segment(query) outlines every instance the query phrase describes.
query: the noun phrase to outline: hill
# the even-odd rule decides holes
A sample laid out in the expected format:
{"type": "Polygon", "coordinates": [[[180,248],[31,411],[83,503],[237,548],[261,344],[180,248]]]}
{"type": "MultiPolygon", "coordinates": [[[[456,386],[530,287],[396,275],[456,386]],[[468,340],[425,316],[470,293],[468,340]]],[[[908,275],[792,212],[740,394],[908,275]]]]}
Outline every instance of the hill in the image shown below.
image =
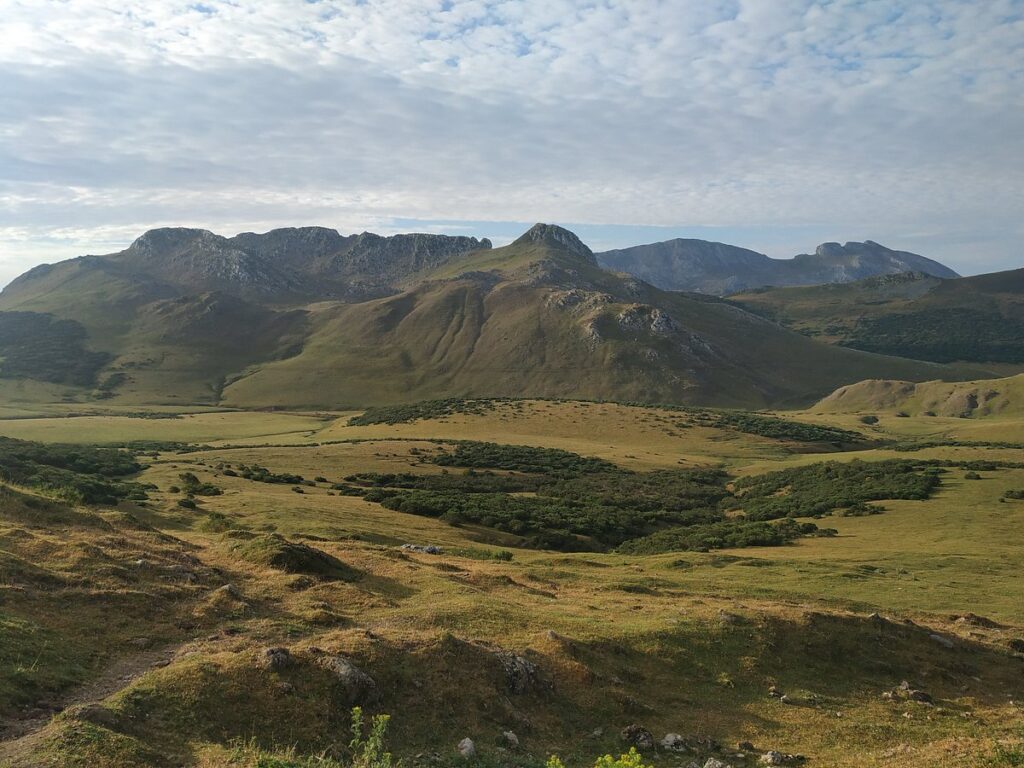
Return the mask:
{"type": "Polygon", "coordinates": [[[886,380],[868,380],[845,386],[823,399],[813,407],[812,411],[824,413],[892,412],[915,416],[945,416],[965,418],[1006,417],[1024,417],[1024,374],[1005,378],[979,381],[951,382],[932,381],[920,383],[886,380]]]}
{"type": "Polygon", "coordinates": [[[752,407],[811,402],[840,385],[868,377],[921,380],[985,375],[981,369],[956,370],[823,345],[716,298],[663,291],[637,279],[601,269],[593,252],[570,231],[538,224],[509,246],[495,249],[475,240],[421,235],[343,238],[332,231],[312,228],[224,238],[198,230],[159,230],[145,234],[126,251],[106,257],[87,257],[31,270],[0,293],[0,375],[67,386],[64,397],[74,400],[105,398],[121,403],[201,403],[248,407],[294,406],[327,407],[362,406],[450,396],[561,396],[752,407]]]}
{"type": "Polygon", "coordinates": [[[606,268],[629,273],[665,290],[692,291],[716,295],[725,295],[763,286],[793,286],[848,282],[877,275],[916,271],[939,277],[954,278],[957,274],[940,263],[913,253],[892,250],[872,241],[820,244],[814,254],[802,254],[790,259],[773,259],[761,253],[725,244],[693,239],[675,239],[669,241],[598,253],[599,263],[606,268]]]}
{"type": "Polygon", "coordinates": [[[964,361],[981,362],[1024,363],[1024,269],[956,279],[941,279],[917,272],[873,278],[848,284],[795,288],[764,289],[729,297],[738,305],[806,334],[827,341],[862,350],[938,362],[964,361]]]}

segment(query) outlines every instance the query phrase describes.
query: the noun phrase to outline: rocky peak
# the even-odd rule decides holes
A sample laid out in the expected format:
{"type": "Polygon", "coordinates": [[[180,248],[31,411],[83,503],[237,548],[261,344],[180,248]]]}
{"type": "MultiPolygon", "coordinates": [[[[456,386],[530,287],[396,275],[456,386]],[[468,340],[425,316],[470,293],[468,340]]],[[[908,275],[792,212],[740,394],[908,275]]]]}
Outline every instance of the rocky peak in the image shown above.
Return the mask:
{"type": "Polygon", "coordinates": [[[597,265],[596,259],[591,249],[582,242],[573,232],[556,225],[541,223],[537,223],[515,241],[513,245],[526,244],[541,244],[567,251],[586,260],[590,264],[597,265]]]}
{"type": "Polygon", "coordinates": [[[224,238],[204,229],[177,227],[168,227],[149,230],[135,240],[131,245],[128,250],[141,255],[150,255],[154,256],[167,255],[177,252],[185,248],[199,246],[211,246],[224,242],[224,238]]]}

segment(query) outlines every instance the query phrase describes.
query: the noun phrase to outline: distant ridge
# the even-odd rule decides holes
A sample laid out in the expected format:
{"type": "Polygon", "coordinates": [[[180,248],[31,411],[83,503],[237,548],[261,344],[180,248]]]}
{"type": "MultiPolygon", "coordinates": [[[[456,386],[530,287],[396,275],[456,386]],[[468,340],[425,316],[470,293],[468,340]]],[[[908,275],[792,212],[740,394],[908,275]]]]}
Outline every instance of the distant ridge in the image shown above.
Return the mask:
{"type": "Polygon", "coordinates": [[[693,239],[675,239],[668,241],[597,253],[597,260],[603,267],[632,274],[662,289],[700,292],[715,295],[726,295],[765,286],[797,286],[849,282],[878,275],[916,271],[937,277],[954,278],[958,273],[933,260],[913,253],[892,250],[872,241],[839,243],[830,242],[819,245],[814,254],[802,254],[790,259],[773,259],[761,253],[726,244],[693,239]]]}

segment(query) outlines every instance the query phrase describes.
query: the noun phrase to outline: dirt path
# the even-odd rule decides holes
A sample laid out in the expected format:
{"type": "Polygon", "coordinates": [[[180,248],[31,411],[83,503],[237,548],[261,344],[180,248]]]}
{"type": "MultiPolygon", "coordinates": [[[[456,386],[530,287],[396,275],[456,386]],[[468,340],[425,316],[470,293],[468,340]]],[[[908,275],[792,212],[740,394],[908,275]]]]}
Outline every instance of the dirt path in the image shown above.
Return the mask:
{"type": "Polygon", "coordinates": [[[14,717],[0,721],[0,761],[9,760],[24,752],[31,744],[56,713],[75,705],[97,702],[123,688],[149,670],[173,659],[183,645],[178,644],[142,652],[118,659],[93,680],[68,692],[54,701],[54,707],[46,710],[32,710],[23,717],[14,717]]]}

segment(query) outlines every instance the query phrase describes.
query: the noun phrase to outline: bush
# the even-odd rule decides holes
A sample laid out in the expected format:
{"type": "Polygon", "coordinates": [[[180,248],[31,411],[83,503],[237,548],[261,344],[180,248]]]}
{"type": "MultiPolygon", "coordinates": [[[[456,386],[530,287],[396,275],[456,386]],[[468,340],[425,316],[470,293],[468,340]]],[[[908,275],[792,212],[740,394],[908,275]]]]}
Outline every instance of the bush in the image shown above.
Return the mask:
{"type": "Polygon", "coordinates": [[[879,423],[879,418],[874,415],[864,415],[859,418],[860,422],[867,425],[873,425],[879,423]]]}

